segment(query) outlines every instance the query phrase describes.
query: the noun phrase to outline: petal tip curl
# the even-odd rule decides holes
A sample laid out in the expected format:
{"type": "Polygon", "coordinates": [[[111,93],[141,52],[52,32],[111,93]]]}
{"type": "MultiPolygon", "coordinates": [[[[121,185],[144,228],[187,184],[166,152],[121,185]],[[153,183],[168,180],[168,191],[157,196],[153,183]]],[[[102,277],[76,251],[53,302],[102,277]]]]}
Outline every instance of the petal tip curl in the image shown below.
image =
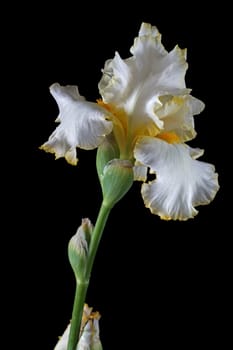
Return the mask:
{"type": "Polygon", "coordinates": [[[63,152],[57,150],[57,146],[50,143],[50,140],[39,147],[39,149],[44,151],[48,153],[54,154],[55,158],[55,160],[57,160],[63,157],[64,157],[67,162],[71,165],[75,166],[77,165],[79,160],[78,159],[76,156],[76,149],[68,149],[67,151],[63,151],[63,152]]]}

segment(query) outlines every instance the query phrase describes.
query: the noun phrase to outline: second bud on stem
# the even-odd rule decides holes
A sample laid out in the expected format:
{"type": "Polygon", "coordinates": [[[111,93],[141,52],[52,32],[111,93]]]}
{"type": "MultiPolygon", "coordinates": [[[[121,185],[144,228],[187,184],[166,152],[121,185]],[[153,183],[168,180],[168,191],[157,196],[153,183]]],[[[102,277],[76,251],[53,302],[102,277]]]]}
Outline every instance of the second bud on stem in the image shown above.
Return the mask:
{"type": "Polygon", "coordinates": [[[113,207],[128,191],[132,185],[134,180],[132,163],[128,160],[116,159],[111,159],[105,166],[103,171],[103,175],[101,181],[102,190],[103,194],[103,203],[109,207],[113,207]]]}
{"type": "Polygon", "coordinates": [[[78,229],[75,235],[70,239],[68,247],[68,252],[69,260],[77,280],[80,281],[85,281],[86,277],[86,269],[88,252],[89,244],[91,237],[93,226],[88,218],[84,218],[86,219],[82,219],[82,223],[80,227],[78,229]]]}
{"type": "Polygon", "coordinates": [[[98,147],[96,163],[97,167],[97,170],[102,189],[103,195],[103,201],[105,206],[112,208],[129,190],[133,183],[134,177],[133,170],[133,166],[131,161],[126,159],[121,159],[120,156],[119,148],[116,142],[113,134],[107,136],[104,142],[98,147]]]}

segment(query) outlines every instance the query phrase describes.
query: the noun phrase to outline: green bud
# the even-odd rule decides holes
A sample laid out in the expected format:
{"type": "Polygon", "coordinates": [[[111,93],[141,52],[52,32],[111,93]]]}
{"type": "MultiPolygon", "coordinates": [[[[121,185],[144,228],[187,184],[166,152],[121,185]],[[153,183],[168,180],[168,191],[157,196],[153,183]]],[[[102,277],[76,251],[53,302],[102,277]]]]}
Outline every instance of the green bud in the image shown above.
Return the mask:
{"type": "Polygon", "coordinates": [[[132,185],[134,180],[133,169],[132,163],[128,160],[114,159],[107,163],[107,164],[104,168],[101,184],[102,188],[104,204],[109,207],[113,207],[128,191],[132,185]]]}
{"type": "Polygon", "coordinates": [[[102,181],[103,174],[104,168],[109,161],[116,158],[119,158],[119,149],[115,141],[114,134],[109,134],[111,135],[106,136],[105,141],[98,147],[97,154],[96,162],[97,170],[100,182],[102,181]]]}
{"type": "Polygon", "coordinates": [[[85,281],[86,267],[87,259],[89,244],[93,227],[93,226],[88,218],[86,218],[82,220],[82,224],[81,225],[78,229],[75,235],[70,239],[68,247],[68,251],[69,261],[75,274],[77,280],[81,281],[85,281]]]}

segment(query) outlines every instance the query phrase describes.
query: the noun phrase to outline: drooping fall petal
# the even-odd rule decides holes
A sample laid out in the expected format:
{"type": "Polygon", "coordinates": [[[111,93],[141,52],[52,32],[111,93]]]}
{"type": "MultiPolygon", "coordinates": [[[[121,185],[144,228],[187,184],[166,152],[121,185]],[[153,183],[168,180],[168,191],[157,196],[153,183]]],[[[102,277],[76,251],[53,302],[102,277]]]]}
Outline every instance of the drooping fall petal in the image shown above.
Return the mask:
{"type": "Polygon", "coordinates": [[[106,110],[94,103],[85,101],[84,97],[79,95],[78,86],[60,86],[58,83],[51,85],[50,90],[58,105],[60,113],[56,121],[60,123],[60,124],[55,130],[49,138],[49,140],[40,147],[48,152],[55,153],[56,158],[65,157],[68,162],[74,165],[77,165],[76,146],[87,150],[96,148],[103,140],[105,136],[111,132],[113,127],[112,122],[108,118],[106,110]]]}
{"type": "Polygon", "coordinates": [[[135,149],[135,158],[156,174],[156,179],[151,182],[142,184],[142,196],[146,206],[150,209],[152,213],[159,215],[162,219],[185,220],[194,217],[197,213],[195,206],[207,204],[213,199],[219,187],[217,179],[217,175],[214,170],[214,166],[210,164],[196,160],[202,153],[199,149],[193,149],[183,144],[171,144],[159,139],[147,137],[142,137],[137,143],[135,149]]]}

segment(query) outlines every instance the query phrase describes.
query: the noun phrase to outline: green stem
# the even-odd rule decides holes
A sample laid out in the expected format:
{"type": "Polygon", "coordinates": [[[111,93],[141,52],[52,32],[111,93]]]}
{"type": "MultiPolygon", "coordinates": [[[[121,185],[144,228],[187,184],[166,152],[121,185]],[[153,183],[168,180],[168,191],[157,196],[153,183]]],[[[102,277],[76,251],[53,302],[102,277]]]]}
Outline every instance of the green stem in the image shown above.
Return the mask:
{"type": "Polygon", "coordinates": [[[88,258],[87,262],[86,275],[86,281],[80,281],[76,280],[76,289],[72,315],[71,325],[69,337],[67,350],[76,350],[77,344],[79,339],[81,322],[82,318],[84,304],[89,283],[91,273],[94,261],[101,237],[109,215],[112,208],[107,206],[103,203],[102,203],[92,235],[89,247],[88,258]]]}
{"type": "Polygon", "coordinates": [[[84,304],[88,285],[88,283],[80,283],[80,282],[76,280],[76,288],[74,302],[72,314],[72,318],[69,336],[69,338],[67,350],[75,350],[79,338],[81,323],[84,304]]]}
{"type": "Polygon", "coordinates": [[[112,208],[107,206],[103,202],[101,206],[97,220],[93,231],[89,248],[88,258],[86,274],[87,280],[91,279],[90,278],[91,273],[94,261],[99,244],[100,241],[109,215],[112,208]]]}

